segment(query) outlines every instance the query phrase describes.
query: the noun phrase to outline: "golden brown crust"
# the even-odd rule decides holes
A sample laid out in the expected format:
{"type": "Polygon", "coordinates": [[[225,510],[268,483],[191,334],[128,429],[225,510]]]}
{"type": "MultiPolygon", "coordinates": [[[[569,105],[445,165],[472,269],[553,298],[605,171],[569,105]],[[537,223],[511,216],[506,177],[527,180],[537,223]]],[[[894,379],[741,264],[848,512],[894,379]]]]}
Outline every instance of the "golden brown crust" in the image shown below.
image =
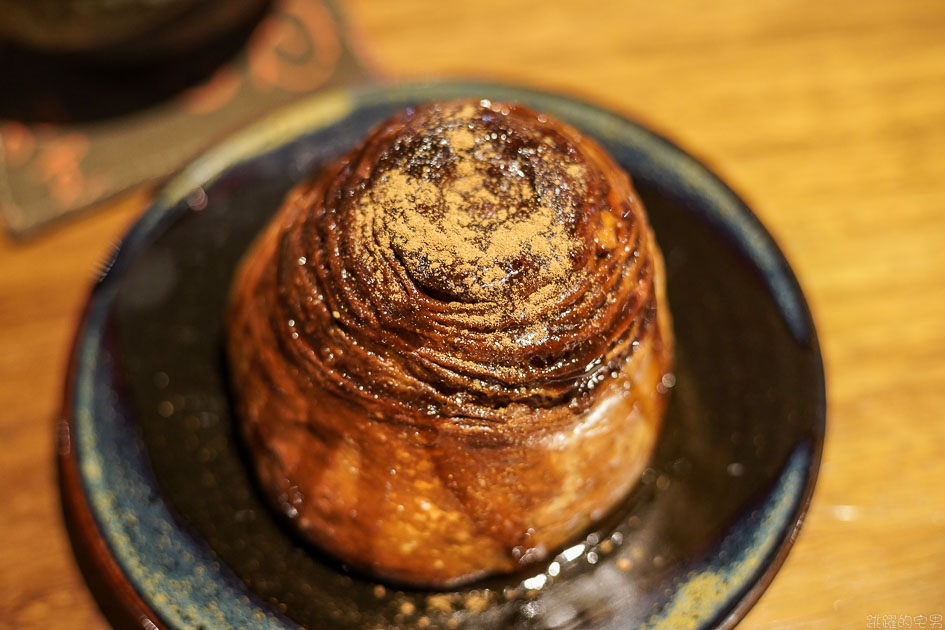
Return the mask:
{"type": "Polygon", "coordinates": [[[659,381],[671,367],[672,347],[660,254],[628,177],[597,144],[565,125],[520,106],[483,101],[436,104],[409,109],[383,123],[357,148],[291,194],[280,213],[250,251],[234,283],[229,314],[228,350],[243,429],[263,488],[306,537],[352,565],[391,579],[426,585],[446,585],[541,558],[615,505],[628,491],[649,459],[664,407],[659,381]]]}

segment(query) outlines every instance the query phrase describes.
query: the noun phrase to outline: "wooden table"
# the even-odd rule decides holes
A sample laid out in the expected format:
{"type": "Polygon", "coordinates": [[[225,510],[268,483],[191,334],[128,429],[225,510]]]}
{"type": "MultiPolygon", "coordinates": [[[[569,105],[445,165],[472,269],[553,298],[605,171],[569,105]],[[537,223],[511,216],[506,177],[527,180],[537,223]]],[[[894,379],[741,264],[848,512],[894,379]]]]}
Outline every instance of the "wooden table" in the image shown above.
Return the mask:
{"type": "MultiPolygon", "coordinates": [[[[891,0],[736,0],[657,2],[614,0],[571,4],[532,0],[481,0],[452,3],[355,1],[347,9],[377,66],[394,77],[457,75],[490,77],[566,91],[629,113],[670,136],[713,165],[749,201],[786,251],[809,297],[820,332],[828,373],[829,425],[821,475],[807,522],[782,571],[741,627],[888,627],[889,615],[919,617],[945,614],[945,105],[945,4],[940,0],[898,2],[891,0]]],[[[145,191],[21,244],[0,236],[0,411],[0,628],[101,628],[105,625],[74,564],[62,523],[55,480],[53,427],[70,339],[96,265],[148,201],[145,191]]]]}

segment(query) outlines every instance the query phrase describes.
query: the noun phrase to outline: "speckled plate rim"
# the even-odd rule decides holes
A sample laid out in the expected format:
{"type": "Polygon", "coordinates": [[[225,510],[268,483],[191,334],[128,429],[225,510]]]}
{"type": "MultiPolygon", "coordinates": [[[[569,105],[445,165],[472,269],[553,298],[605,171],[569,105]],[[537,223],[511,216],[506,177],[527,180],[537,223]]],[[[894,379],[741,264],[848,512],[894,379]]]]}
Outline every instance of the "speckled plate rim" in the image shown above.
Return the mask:
{"type": "MultiPolygon", "coordinates": [[[[741,620],[771,582],[795,540],[809,506],[818,472],[826,427],[826,396],[822,362],[812,318],[795,276],[770,234],[735,192],[697,160],[665,138],[621,116],[567,97],[518,87],[466,81],[377,86],[320,93],[266,117],[218,144],[171,179],[159,192],[151,206],[128,231],[93,288],[76,333],[67,373],[63,409],[57,428],[59,477],[65,516],[75,554],[94,594],[110,620],[120,627],[175,628],[174,614],[162,605],[168,597],[148,597],[129,576],[128,556],[121,551],[122,544],[103,523],[113,522],[115,507],[101,486],[102,469],[91,431],[82,431],[96,422],[88,412],[105,315],[116,294],[123,271],[139,249],[181,216],[173,210],[192,193],[214,182],[226,170],[272,151],[301,136],[331,125],[359,108],[393,102],[445,99],[479,93],[498,99],[551,102],[559,115],[569,118],[593,120],[594,132],[648,152],[650,168],[678,172],[682,196],[709,197],[712,212],[699,211],[703,218],[737,241],[738,248],[755,264],[794,338],[814,348],[819,374],[817,433],[809,451],[792,455],[768,504],[773,520],[763,518],[769,530],[754,543],[764,551],[753,560],[747,584],[731,585],[733,595],[699,620],[703,627],[731,628],[741,620]]],[[[245,609],[233,613],[254,627],[291,628],[296,624],[272,611],[260,616],[261,603],[204,549],[196,558],[219,572],[214,583],[216,597],[230,597],[245,609]]],[[[707,564],[704,571],[733,571],[739,558],[733,558],[723,567],[707,564]]],[[[188,532],[179,527],[175,534],[200,547],[188,532]]],[[[136,475],[150,475],[140,461],[136,475]]]]}

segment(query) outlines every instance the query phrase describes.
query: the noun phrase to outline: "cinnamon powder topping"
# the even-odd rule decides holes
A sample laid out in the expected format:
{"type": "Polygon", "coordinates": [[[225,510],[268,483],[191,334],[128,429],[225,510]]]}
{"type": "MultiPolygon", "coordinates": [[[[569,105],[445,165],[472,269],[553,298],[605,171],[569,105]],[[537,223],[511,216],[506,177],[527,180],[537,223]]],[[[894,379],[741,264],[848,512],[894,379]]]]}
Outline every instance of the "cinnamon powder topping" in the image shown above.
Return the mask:
{"type": "Polygon", "coordinates": [[[451,415],[485,420],[502,418],[501,409],[516,404],[539,408],[589,398],[602,378],[621,365],[633,351],[633,343],[652,322],[654,303],[649,227],[627,177],[595,143],[572,128],[522,106],[501,103],[464,101],[413,107],[380,124],[361,145],[306,186],[284,211],[282,243],[273,281],[279,296],[272,325],[285,328],[290,320],[294,335],[284,350],[296,367],[345,396],[398,409],[405,417],[451,415]]]}

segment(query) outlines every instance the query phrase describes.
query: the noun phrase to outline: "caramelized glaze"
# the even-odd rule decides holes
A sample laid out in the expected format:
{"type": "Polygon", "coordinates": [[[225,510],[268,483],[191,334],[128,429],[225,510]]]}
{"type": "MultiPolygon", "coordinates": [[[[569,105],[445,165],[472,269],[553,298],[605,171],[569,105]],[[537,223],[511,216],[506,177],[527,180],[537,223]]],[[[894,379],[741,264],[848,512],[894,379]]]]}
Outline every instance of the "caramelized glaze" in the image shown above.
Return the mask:
{"type": "Polygon", "coordinates": [[[540,559],[612,507],[630,489],[650,456],[665,403],[658,383],[671,366],[672,346],[660,255],[630,179],[597,144],[565,124],[516,104],[462,101],[412,107],[382,123],[360,145],[296,190],[247,256],[234,283],[229,315],[228,350],[243,429],[263,488],[305,537],[349,564],[387,578],[423,585],[446,585],[540,559]]]}

